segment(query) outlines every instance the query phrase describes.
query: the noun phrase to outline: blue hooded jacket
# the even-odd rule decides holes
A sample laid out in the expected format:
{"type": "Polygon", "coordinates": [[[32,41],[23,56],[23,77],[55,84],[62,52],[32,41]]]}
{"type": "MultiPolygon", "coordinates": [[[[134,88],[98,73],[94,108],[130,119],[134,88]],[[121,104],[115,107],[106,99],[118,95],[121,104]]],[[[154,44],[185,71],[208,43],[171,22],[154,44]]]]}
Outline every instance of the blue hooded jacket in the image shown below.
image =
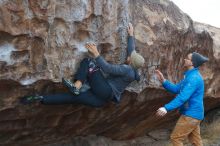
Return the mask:
{"type": "Polygon", "coordinates": [[[204,118],[204,107],[203,103],[204,91],[204,82],[202,77],[200,73],[198,68],[194,68],[190,70],[189,70],[184,73],[185,76],[183,80],[176,84],[174,84],[170,82],[167,80],[163,82],[163,87],[167,90],[172,93],[177,94],[177,96],[170,102],[164,106],[168,112],[169,111],[174,110],[174,109],[179,108],[181,114],[185,115],[186,116],[191,117],[196,119],[201,120],[204,118]]]}

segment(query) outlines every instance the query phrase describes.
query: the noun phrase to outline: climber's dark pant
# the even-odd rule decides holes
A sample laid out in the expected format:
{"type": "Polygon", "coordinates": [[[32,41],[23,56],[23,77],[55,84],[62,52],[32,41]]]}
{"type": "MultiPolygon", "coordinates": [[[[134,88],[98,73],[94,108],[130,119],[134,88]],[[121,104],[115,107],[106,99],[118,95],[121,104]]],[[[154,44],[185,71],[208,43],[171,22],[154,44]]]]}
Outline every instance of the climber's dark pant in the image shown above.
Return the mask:
{"type": "Polygon", "coordinates": [[[80,64],[80,66],[75,76],[75,79],[78,80],[82,81],[82,83],[84,83],[86,79],[87,80],[91,88],[88,90],[79,94],[80,95],[74,95],[71,93],[62,93],[50,95],[42,96],[44,97],[42,101],[43,104],[51,105],[66,104],[78,103],[96,107],[99,107],[103,105],[107,102],[111,100],[112,96],[112,90],[107,81],[103,76],[100,70],[98,70],[94,72],[89,72],[89,61],[88,59],[84,59],[80,64]]]}

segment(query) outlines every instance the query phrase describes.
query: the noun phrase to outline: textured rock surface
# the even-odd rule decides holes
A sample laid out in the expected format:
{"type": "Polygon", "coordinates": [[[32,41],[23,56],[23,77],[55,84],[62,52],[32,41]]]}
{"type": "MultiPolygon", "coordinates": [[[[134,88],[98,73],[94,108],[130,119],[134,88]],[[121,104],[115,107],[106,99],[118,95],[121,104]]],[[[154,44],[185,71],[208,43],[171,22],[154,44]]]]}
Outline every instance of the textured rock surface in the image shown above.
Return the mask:
{"type": "MultiPolygon", "coordinates": [[[[96,146],[127,146],[163,146],[171,144],[169,141],[169,137],[172,130],[167,127],[166,129],[160,129],[150,132],[144,136],[135,138],[131,140],[116,141],[106,137],[90,135],[85,137],[76,137],[64,142],[57,142],[56,144],[52,144],[52,146],[58,146],[62,145],[63,146],[96,146]]],[[[220,109],[218,108],[217,108],[210,111],[206,114],[206,119],[202,122],[201,126],[201,130],[203,141],[203,145],[206,146],[218,146],[220,142],[219,134],[220,132],[220,123],[219,125],[220,117],[220,109]]],[[[191,145],[187,140],[184,142],[184,146],[191,146],[191,145]]],[[[45,146],[51,146],[51,144],[49,144],[45,146]]]]}
{"type": "Polygon", "coordinates": [[[77,136],[96,135],[118,140],[126,140],[145,135],[153,134],[149,132],[159,129],[170,129],[167,127],[172,127],[177,115],[175,112],[171,113],[165,118],[159,119],[154,116],[154,111],[159,107],[170,100],[172,96],[159,87],[159,84],[152,71],[157,67],[164,73],[167,78],[176,83],[182,76],[183,69],[182,65],[184,57],[190,52],[195,51],[202,53],[210,58],[210,62],[205,65],[202,72],[206,85],[206,92],[205,105],[207,111],[212,109],[220,105],[219,99],[220,95],[219,84],[220,80],[219,67],[220,66],[219,29],[209,26],[192,22],[192,20],[171,2],[164,0],[143,0],[137,1],[133,0],[92,0],[12,0],[2,0],[0,3],[0,145],[34,145],[51,144],[77,136]],[[122,101],[120,105],[116,105],[111,103],[100,109],[96,109],[79,105],[47,106],[39,105],[23,106],[18,103],[18,98],[25,95],[36,94],[45,94],[66,91],[63,86],[59,83],[63,76],[70,78],[75,71],[79,62],[87,53],[83,46],[85,42],[90,41],[96,42],[101,53],[108,61],[115,63],[121,63],[125,60],[126,52],[127,35],[126,28],[128,22],[134,23],[137,51],[145,56],[146,62],[145,66],[141,71],[143,80],[139,83],[133,83],[123,95],[122,101]]]}
{"type": "Polygon", "coordinates": [[[203,77],[204,75],[208,86],[206,94],[215,97],[220,97],[220,86],[219,88],[220,79],[219,74],[220,76],[220,68],[219,64],[220,58],[220,29],[218,28],[196,22],[194,22],[194,26],[196,33],[201,33],[208,32],[211,37],[213,41],[212,48],[213,53],[211,62],[210,63],[207,68],[203,71],[203,77]],[[209,69],[212,68],[211,70],[209,69]]]}

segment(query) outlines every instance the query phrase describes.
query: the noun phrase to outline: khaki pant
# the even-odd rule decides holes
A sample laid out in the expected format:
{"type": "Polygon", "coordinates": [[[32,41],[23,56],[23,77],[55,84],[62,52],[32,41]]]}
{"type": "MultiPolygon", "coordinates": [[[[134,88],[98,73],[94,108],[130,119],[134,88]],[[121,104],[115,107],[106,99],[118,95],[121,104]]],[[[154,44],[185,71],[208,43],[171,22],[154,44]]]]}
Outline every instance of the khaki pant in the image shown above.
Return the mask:
{"type": "Polygon", "coordinates": [[[200,134],[200,122],[202,121],[193,118],[182,115],[177,122],[175,127],[171,135],[171,141],[173,145],[174,146],[183,146],[183,140],[187,138],[188,137],[190,142],[195,146],[203,146],[202,141],[200,134]]]}

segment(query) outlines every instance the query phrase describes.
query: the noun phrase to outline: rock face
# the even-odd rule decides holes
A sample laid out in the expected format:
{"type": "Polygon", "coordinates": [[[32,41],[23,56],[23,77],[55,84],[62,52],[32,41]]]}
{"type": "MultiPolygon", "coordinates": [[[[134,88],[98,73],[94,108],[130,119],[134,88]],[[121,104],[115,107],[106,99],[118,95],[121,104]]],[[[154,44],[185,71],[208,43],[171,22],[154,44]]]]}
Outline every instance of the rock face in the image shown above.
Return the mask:
{"type": "Polygon", "coordinates": [[[220,29],[215,27],[210,26],[205,24],[197,23],[199,22],[194,22],[194,26],[196,33],[201,33],[208,32],[211,37],[213,41],[212,47],[213,55],[210,63],[207,69],[206,67],[204,71],[203,70],[203,75],[204,75],[208,86],[206,94],[215,97],[219,97],[220,95],[220,89],[219,85],[220,81],[219,74],[219,70],[220,50],[220,29]],[[212,68],[211,75],[210,73],[210,69],[208,68],[212,68]],[[211,82],[211,77],[214,80],[212,81],[211,82]]]}
{"type": "Polygon", "coordinates": [[[219,68],[220,64],[220,46],[219,48],[220,29],[198,23],[194,23],[190,18],[171,2],[167,0],[141,0],[137,1],[133,0],[73,0],[2,0],[0,3],[0,106],[0,145],[37,145],[52,144],[58,141],[64,141],[75,136],[98,135],[118,140],[126,140],[145,135],[154,130],[161,128],[172,127],[177,115],[174,111],[165,118],[159,119],[154,116],[155,110],[169,101],[175,95],[171,95],[159,87],[160,86],[153,72],[154,68],[159,68],[170,81],[177,82],[182,76],[183,69],[182,66],[184,57],[190,52],[195,51],[200,52],[211,59],[201,70],[205,80],[206,86],[205,106],[207,111],[219,106],[220,88],[219,84],[220,80],[219,68]],[[96,43],[102,55],[109,61],[113,63],[123,63],[126,57],[127,37],[126,27],[130,21],[134,25],[137,50],[143,55],[146,61],[145,67],[141,70],[142,78],[141,82],[132,84],[123,95],[123,99],[119,105],[111,103],[102,108],[97,109],[79,105],[44,106],[37,104],[26,106],[18,104],[18,98],[25,95],[38,94],[50,94],[58,92],[68,92],[60,83],[62,77],[70,78],[74,73],[80,60],[87,55],[86,49],[84,47],[85,42],[91,41],[96,43]]]}

